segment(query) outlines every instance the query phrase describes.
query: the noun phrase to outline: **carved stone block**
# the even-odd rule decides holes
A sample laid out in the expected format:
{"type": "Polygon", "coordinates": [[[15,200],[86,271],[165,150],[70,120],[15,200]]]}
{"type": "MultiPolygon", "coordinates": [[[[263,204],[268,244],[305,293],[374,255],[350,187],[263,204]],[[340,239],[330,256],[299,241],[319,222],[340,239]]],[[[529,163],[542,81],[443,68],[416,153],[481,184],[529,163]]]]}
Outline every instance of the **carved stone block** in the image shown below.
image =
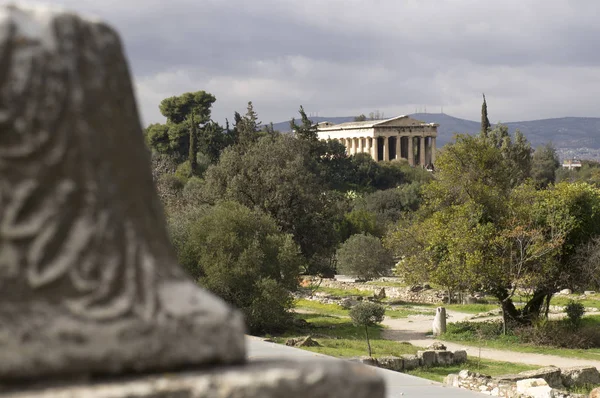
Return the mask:
{"type": "Polygon", "coordinates": [[[74,374],[108,374],[169,369],[193,365],[243,362],[245,354],[243,320],[239,312],[189,281],[177,262],[168,238],[161,204],[154,189],[150,167],[150,155],[144,142],[128,67],[117,32],[103,23],[84,19],[74,14],[14,6],[0,6],[0,295],[0,380],[47,377],[74,374]]]}

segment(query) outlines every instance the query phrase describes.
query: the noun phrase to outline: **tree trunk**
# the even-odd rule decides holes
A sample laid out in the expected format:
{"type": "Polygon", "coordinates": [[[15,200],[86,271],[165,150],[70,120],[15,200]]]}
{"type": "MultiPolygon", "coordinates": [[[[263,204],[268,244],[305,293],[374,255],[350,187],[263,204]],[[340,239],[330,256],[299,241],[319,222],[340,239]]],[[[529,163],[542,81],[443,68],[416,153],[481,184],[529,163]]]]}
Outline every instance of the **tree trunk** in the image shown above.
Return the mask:
{"type": "Polygon", "coordinates": [[[365,326],[366,337],[368,348],[368,354],[370,358],[372,355],[372,353],[369,339],[368,330],[368,326],[365,326]]]}
{"type": "Polygon", "coordinates": [[[545,300],[545,314],[544,312],[545,319],[548,319],[549,310],[551,298],[552,298],[552,294],[547,294],[545,300]]]}
{"type": "Polygon", "coordinates": [[[525,325],[531,324],[535,319],[539,318],[541,312],[548,294],[546,291],[538,291],[534,292],[533,296],[522,309],[517,309],[509,295],[507,290],[503,289],[494,292],[494,294],[501,304],[503,316],[503,321],[505,324],[510,323],[525,325]]]}
{"type": "Polygon", "coordinates": [[[505,335],[506,335],[507,330],[506,323],[506,313],[503,305],[501,305],[502,315],[502,325],[503,329],[502,334],[505,335]]]}

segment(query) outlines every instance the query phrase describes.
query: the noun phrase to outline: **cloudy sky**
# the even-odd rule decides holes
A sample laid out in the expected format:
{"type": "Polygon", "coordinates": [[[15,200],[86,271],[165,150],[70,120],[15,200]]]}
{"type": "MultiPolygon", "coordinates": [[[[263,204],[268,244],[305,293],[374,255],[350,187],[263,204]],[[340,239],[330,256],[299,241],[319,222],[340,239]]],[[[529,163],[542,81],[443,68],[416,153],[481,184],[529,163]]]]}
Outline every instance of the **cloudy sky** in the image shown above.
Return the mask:
{"type": "Polygon", "coordinates": [[[212,119],[222,122],[236,110],[244,113],[247,102],[252,100],[262,122],[290,120],[302,103],[309,113],[321,116],[349,116],[379,110],[389,116],[412,113],[417,109],[444,113],[473,120],[479,120],[482,91],[486,94],[491,122],[512,121],[568,116],[600,116],[600,44],[600,0],[590,0],[53,0],[49,2],[104,18],[121,32],[130,61],[144,123],[164,121],[157,108],[161,99],[188,91],[206,90],[216,96],[212,119]]]}

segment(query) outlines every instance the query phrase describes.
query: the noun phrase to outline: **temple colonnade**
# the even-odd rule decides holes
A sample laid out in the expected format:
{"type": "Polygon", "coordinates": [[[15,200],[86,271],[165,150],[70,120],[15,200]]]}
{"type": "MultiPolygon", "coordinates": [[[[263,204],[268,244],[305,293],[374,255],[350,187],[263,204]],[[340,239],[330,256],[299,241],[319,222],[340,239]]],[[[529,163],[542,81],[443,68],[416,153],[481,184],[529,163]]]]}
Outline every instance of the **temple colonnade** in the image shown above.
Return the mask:
{"type": "Polygon", "coordinates": [[[435,163],[436,141],[436,137],[425,135],[420,136],[410,135],[388,135],[386,136],[366,137],[335,138],[346,147],[346,151],[350,155],[361,153],[367,153],[376,161],[387,161],[397,159],[407,159],[410,166],[426,166],[435,163]]]}

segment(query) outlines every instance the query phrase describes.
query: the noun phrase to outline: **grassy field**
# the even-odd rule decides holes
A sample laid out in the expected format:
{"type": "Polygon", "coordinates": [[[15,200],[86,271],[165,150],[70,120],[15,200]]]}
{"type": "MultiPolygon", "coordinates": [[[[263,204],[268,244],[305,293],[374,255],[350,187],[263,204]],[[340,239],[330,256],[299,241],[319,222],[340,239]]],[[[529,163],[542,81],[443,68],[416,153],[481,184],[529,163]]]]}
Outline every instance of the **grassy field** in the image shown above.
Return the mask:
{"type": "MultiPolygon", "coordinates": [[[[276,336],[269,336],[277,343],[284,344],[290,338],[295,338],[309,335],[321,345],[321,347],[304,347],[305,350],[340,358],[348,358],[368,355],[364,328],[354,326],[348,318],[321,314],[296,314],[296,318],[306,320],[306,326],[293,328],[283,334],[276,336]]],[[[496,362],[483,359],[479,362],[476,358],[471,358],[466,364],[444,367],[439,366],[414,370],[408,373],[416,376],[440,382],[447,374],[459,372],[462,368],[491,375],[515,373],[536,368],[532,366],[514,364],[502,362],[496,362]]],[[[407,343],[396,342],[382,339],[381,335],[382,327],[369,327],[369,333],[372,352],[374,358],[391,355],[398,356],[405,354],[415,354],[420,348],[407,343]]]]}
{"type": "MultiPolygon", "coordinates": [[[[311,300],[303,299],[299,299],[295,301],[295,308],[301,310],[313,312],[325,315],[344,317],[349,317],[349,311],[336,304],[326,304],[311,300]]],[[[406,308],[401,308],[387,309],[385,315],[392,318],[405,318],[411,315],[422,314],[433,315],[435,311],[424,309],[416,309],[408,305],[406,308]]]]}
{"type": "Polygon", "coordinates": [[[295,308],[298,309],[305,310],[325,315],[334,316],[343,316],[345,317],[349,316],[349,311],[344,309],[340,306],[336,304],[326,304],[316,301],[304,299],[295,300],[295,308]]]}
{"type": "Polygon", "coordinates": [[[433,309],[442,306],[447,309],[465,313],[476,314],[484,312],[487,312],[499,309],[499,305],[495,304],[440,304],[420,303],[416,303],[408,302],[400,300],[388,300],[388,304],[393,305],[398,305],[405,306],[408,308],[429,308],[433,309]]]}
{"type": "Polygon", "coordinates": [[[572,300],[578,302],[582,304],[586,307],[600,308],[600,295],[595,295],[589,296],[584,299],[580,299],[578,295],[571,295],[567,296],[556,296],[552,297],[551,301],[551,305],[561,306],[565,306],[572,300]]]}
{"type": "MultiPolygon", "coordinates": [[[[321,314],[296,314],[297,317],[308,322],[308,328],[299,328],[291,330],[280,336],[274,337],[275,342],[284,343],[289,338],[310,335],[321,344],[321,347],[305,347],[306,350],[336,357],[354,357],[368,355],[364,328],[354,326],[348,318],[342,318],[321,314]]],[[[385,340],[381,338],[382,327],[378,326],[369,328],[370,343],[374,357],[389,355],[415,354],[418,348],[406,343],[401,343],[385,340]]]]}
{"type": "Polygon", "coordinates": [[[374,296],[375,292],[371,291],[355,289],[343,289],[327,287],[320,287],[315,290],[315,293],[319,292],[342,298],[345,297],[356,296],[369,297],[374,296]]]}
{"type": "Polygon", "coordinates": [[[401,282],[390,282],[374,281],[370,281],[366,284],[370,285],[382,287],[404,287],[409,286],[405,283],[401,282]]]}

